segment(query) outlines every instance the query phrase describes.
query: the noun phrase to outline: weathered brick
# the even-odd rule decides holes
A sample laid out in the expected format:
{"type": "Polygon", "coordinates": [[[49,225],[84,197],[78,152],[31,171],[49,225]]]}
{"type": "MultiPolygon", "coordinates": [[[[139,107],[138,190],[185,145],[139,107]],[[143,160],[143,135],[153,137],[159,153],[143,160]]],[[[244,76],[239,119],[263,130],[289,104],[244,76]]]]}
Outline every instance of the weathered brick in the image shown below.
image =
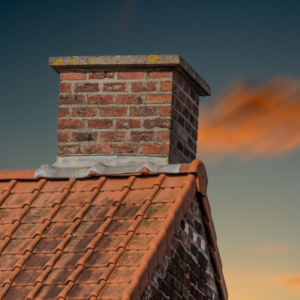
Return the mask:
{"type": "Polygon", "coordinates": [[[96,132],[73,132],[72,135],[71,140],[76,142],[77,140],[78,142],[85,141],[96,141],[98,136],[98,133],[96,132]]]}
{"type": "Polygon", "coordinates": [[[79,154],[81,153],[79,145],[62,145],[64,146],[59,145],[58,148],[58,155],[66,155],[75,154],[79,154]]]}
{"type": "Polygon", "coordinates": [[[105,154],[110,153],[110,145],[108,144],[85,144],[84,147],[83,154],[101,154],[101,153],[105,154]]]}
{"type": "Polygon", "coordinates": [[[131,70],[127,70],[125,71],[118,71],[118,79],[142,79],[143,77],[143,71],[131,70]]]}
{"type": "Polygon", "coordinates": [[[60,83],[60,93],[71,93],[71,83],[60,83]]]}
{"type": "Polygon", "coordinates": [[[101,71],[97,72],[90,72],[89,75],[89,79],[101,79],[110,78],[114,78],[114,71],[101,71]]]}
{"type": "Polygon", "coordinates": [[[69,116],[69,112],[70,114],[69,109],[70,108],[59,108],[58,115],[60,117],[65,117],[69,116]]]}
{"type": "Polygon", "coordinates": [[[171,104],[172,102],[172,95],[170,94],[156,94],[154,95],[146,95],[146,98],[145,103],[148,104],[171,104]]]}
{"type": "Polygon", "coordinates": [[[138,132],[131,132],[130,135],[129,140],[134,142],[143,141],[153,141],[155,137],[155,133],[153,132],[148,132],[146,131],[142,132],[136,131],[138,132]]]}
{"type": "Polygon", "coordinates": [[[83,120],[59,120],[58,123],[58,129],[82,129],[83,127],[83,120]]]}
{"type": "Polygon", "coordinates": [[[147,154],[168,154],[169,152],[169,145],[167,144],[144,144],[142,153],[147,154]]]}
{"type": "Polygon", "coordinates": [[[146,107],[142,106],[144,107],[134,107],[130,108],[130,116],[155,116],[156,114],[156,107],[146,107]]]}
{"type": "Polygon", "coordinates": [[[88,104],[95,105],[103,105],[112,104],[113,102],[113,95],[95,95],[91,96],[88,96],[88,104]]]}
{"type": "Polygon", "coordinates": [[[162,141],[161,142],[170,140],[170,133],[169,131],[166,131],[162,132],[158,132],[158,141],[162,141]]]}
{"type": "Polygon", "coordinates": [[[126,132],[100,132],[99,136],[99,140],[103,142],[108,142],[108,141],[112,142],[117,141],[125,141],[126,139],[126,132]]]}
{"type": "Polygon", "coordinates": [[[110,92],[123,92],[128,91],[128,84],[124,82],[117,82],[115,83],[104,83],[103,86],[103,91],[110,92]]]}
{"type": "Polygon", "coordinates": [[[116,117],[125,116],[126,114],[126,107],[102,107],[101,110],[101,116],[116,117]]]}
{"type": "Polygon", "coordinates": [[[61,72],[60,75],[60,80],[85,80],[86,78],[86,72],[79,72],[73,71],[75,72],[61,72]]]}
{"type": "Polygon", "coordinates": [[[170,81],[162,81],[161,84],[161,91],[171,91],[172,89],[172,82],[170,81]]]}
{"type": "Polygon", "coordinates": [[[131,90],[134,92],[151,91],[155,91],[156,89],[156,82],[133,82],[132,85],[131,90]]]}
{"type": "Polygon", "coordinates": [[[145,120],[144,125],[145,128],[152,128],[156,127],[165,128],[171,128],[171,120],[169,119],[155,119],[151,120],[145,120]]]}
{"type": "Polygon", "coordinates": [[[172,72],[158,71],[150,71],[149,73],[148,71],[146,77],[149,78],[172,78],[173,74],[172,72]]]}
{"type": "Polygon", "coordinates": [[[137,153],[139,148],[139,144],[124,143],[122,144],[116,144],[113,146],[114,152],[115,153],[137,153]]]}
{"type": "Polygon", "coordinates": [[[80,105],[84,104],[85,96],[81,95],[60,95],[59,98],[59,105],[71,105],[76,104],[80,105]]]}
{"type": "Polygon", "coordinates": [[[58,135],[58,142],[68,142],[69,140],[69,132],[59,132],[58,135]]]}
{"type": "Polygon", "coordinates": [[[89,120],[88,123],[88,128],[103,129],[113,128],[113,121],[109,119],[99,119],[95,120],[89,120]]]}
{"type": "Polygon", "coordinates": [[[164,116],[171,116],[172,111],[172,107],[160,107],[159,110],[159,115],[164,116]]]}
{"type": "Polygon", "coordinates": [[[188,97],[186,97],[186,105],[192,112],[193,107],[193,103],[191,99],[188,97]]]}
{"type": "Polygon", "coordinates": [[[72,109],[72,116],[75,117],[92,117],[96,115],[98,111],[98,108],[96,107],[77,107],[72,109]]]}
{"type": "Polygon", "coordinates": [[[75,92],[95,92],[99,91],[99,84],[97,83],[76,83],[74,89],[75,92]]]}
{"type": "Polygon", "coordinates": [[[138,119],[117,119],[116,122],[116,129],[126,129],[135,128],[139,128],[141,127],[140,120],[138,119]]]}
{"type": "Polygon", "coordinates": [[[117,95],[116,98],[116,104],[143,104],[143,99],[141,95],[133,94],[129,94],[131,95],[117,95]]]}

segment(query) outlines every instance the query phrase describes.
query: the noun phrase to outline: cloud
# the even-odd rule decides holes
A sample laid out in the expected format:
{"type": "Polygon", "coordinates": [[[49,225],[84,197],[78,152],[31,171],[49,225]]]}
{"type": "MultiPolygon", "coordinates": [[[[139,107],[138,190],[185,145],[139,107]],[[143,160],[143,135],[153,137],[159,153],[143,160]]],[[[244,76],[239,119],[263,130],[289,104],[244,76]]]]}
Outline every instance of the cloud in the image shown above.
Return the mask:
{"type": "Polygon", "coordinates": [[[283,287],[289,288],[290,292],[290,294],[299,295],[300,295],[300,274],[293,276],[280,277],[278,281],[282,284],[283,287]]]}
{"type": "Polygon", "coordinates": [[[233,156],[238,159],[250,159],[256,157],[269,158],[281,156],[293,151],[300,149],[300,80],[287,76],[278,76],[259,88],[255,88],[249,84],[238,80],[234,81],[223,90],[217,98],[217,105],[212,108],[204,104],[200,105],[198,144],[199,153],[202,157],[211,158],[215,160],[228,156],[233,156]]]}
{"type": "Polygon", "coordinates": [[[119,19],[116,25],[116,31],[120,33],[124,32],[132,16],[132,15],[137,3],[137,0],[127,0],[120,15],[119,19]]]}
{"type": "Polygon", "coordinates": [[[293,247],[286,245],[282,243],[270,243],[268,244],[258,245],[251,248],[257,255],[270,255],[282,253],[292,251],[293,249],[293,247]]]}

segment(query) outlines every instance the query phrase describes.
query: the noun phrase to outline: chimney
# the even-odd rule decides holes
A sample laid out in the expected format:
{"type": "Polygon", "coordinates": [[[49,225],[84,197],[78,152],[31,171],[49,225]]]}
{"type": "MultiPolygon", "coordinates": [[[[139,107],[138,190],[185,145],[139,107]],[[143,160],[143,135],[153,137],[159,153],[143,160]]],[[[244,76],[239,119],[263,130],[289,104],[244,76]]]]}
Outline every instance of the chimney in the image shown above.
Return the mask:
{"type": "Polygon", "coordinates": [[[179,55],[151,55],[149,56],[122,56],[60,57],[50,58],[49,64],[60,76],[60,82],[58,130],[58,162],[78,160],[78,156],[85,160],[116,156],[127,159],[145,161],[149,160],[161,164],[187,163],[196,158],[199,100],[199,96],[205,96],[210,94],[210,87],[179,55]]]}

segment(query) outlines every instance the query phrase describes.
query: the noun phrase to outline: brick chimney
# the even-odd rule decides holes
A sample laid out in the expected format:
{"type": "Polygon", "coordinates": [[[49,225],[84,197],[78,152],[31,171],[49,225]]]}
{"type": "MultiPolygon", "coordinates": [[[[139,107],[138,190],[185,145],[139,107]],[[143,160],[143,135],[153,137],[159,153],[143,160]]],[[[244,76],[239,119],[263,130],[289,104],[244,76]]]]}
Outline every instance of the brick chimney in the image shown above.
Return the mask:
{"type": "Polygon", "coordinates": [[[210,94],[210,86],[178,55],[152,55],[150,56],[109,56],[77,57],[60,57],[50,58],[49,65],[60,74],[59,114],[58,127],[58,157],[81,156],[113,156],[150,157],[160,158],[163,163],[187,163],[196,158],[198,119],[199,96],[205,96],[210,94]]]}

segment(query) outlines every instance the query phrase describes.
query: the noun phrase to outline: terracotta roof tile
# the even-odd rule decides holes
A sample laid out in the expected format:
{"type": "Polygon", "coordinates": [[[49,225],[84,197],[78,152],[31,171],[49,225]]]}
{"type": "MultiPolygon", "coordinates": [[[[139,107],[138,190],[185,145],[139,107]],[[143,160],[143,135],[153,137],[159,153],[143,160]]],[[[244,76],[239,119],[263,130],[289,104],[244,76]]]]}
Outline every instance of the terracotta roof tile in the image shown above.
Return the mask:
{"type": "MultiPolygon", "coordinates": [[[[195,161],[188,165],[182,165],[178,174],[152,174],[145,169],[133,176],[125,175],[106,177],[95,174],[88,178],[78,179],[34,179],[34,170],[0,171],[0,287],[0,299],[16,300],[21,299],[34,299],[43,300],[47,299],[74,300],[118,299],[126,295],[125,299],[138,299],[175,233],[175,229],[181,221],[197,190],[205,196],[207,181],[205,169],[201,162],[195,161]]],[[[216,237],[207,198],[203,197],[204,216],[213,244],[213,252],[221,289],[225,300],[227,292],[216,242],[216,237]]]]}

